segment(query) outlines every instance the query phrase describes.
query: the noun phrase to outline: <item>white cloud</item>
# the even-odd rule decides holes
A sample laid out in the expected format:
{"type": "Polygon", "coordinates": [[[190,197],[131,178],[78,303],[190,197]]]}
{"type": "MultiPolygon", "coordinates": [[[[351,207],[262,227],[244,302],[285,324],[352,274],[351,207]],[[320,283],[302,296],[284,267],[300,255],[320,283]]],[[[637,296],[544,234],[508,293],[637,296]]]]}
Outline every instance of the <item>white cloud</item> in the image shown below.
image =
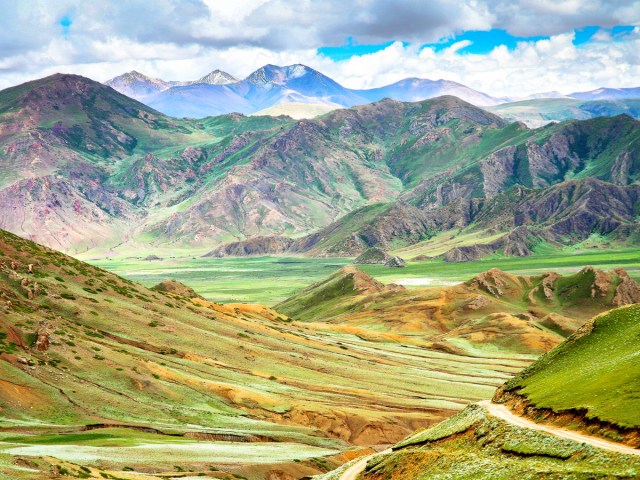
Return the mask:
{"type": "Polygon", "coordinates": [[[82,74],[101,81],[133,69],[165,79],[195,79],[218,67],[242,78],[266,63],[281,64],[306,63],[349,87],[364,88],[383,85],[408,77],[451,79],[494,95],[520,95],[556,89],[566,93],[606,86],[636,86],[640,62],[640,28],[615,42],[601,29],[594,41],[579,47],[573,45],[572,29],[594,24],[606,27],[621,23],[640,24],[640,0],[463,0],[456,2],[441,0],[354,0],[299,1],[277,0],[129,0],[125,1],[85,0],[20,0],[0,0],[0,88],[60,71],[82,74]],[[513,51],[501,46],[484,55],[465,54],[468,39],[438,52],[430,48],[420,50],[418,46],[465,30],[503,28],[518,35],[553,34],[549,40],[520,43],[513,51]],[[359,43],[396,41],[382,51],[337,62],[316,54],[317,46],[340,45],[351,35],[359,43]],[[73,22],[66,37],[62,34],[61,18],[68,14],[73,22]]]}

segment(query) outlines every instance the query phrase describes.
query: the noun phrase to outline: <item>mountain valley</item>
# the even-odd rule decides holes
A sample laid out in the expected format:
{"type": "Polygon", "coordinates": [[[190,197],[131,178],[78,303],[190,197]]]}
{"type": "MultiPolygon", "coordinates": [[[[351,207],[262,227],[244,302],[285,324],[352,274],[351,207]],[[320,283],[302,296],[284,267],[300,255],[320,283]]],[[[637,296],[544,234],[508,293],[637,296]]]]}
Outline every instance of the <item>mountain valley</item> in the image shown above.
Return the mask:
{"type": "Polygon", "coordinates": [[[556,92],[510,102],[449,81],[409,78],[387,86],[365,90],[349,89],[311,68],[299,64],[283,67],[268,64],[241,80],[219,70],[193,81],[163,81],[132,71],[102,84],[77,75],[57,74],[0,91],[0,478],[23,480],[86,478],[140,480],[214,478],[225,480],[405,480],[421,478],[633,478],[640,477],[637,356],[640,295],[640,127],[637,92],[633,89],[602,89],[565,96],[556,92]]]}

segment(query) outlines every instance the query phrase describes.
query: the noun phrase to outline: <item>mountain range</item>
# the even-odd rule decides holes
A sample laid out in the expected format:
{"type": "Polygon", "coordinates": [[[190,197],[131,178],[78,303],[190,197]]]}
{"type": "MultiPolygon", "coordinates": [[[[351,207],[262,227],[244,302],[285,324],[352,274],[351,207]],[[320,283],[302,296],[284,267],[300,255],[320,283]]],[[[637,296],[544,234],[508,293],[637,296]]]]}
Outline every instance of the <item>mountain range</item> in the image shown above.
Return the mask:
{"type": "Polygon", "coordinates": [[[237,82],[237,79],[225,72],[219,70],[215,70],[197,80],[189,81],[166,81],[159,79],[149,77],[134,70],[116,77],[105,82],[105,84],[130,97],[141,100],[153,94],[167,90],[173,87],[177,87],[195,85],[222,85],[237,82]]]}
{"type": "Polygon", "coordinates": [[[406,79],[385,87],[362,90],[346,88],[325,75],[305,65],[297,64],[283,67],[272,65],[265,65],[238,82],[230,75],[220,71],[217,77],[224,80],[213,82],[204,80],[193,82],[166,82],[148,77],[136,72],[131,72],[109,80],[106,84],[124,94],[141,101],[161,112],[176,117],[192,117],[197,118],[234,112],[249,114],[277,105],[291,102],[331,106],[336,108],[360,105],[387,98],[403,101],[417,101],[443,95],[453,95],[475,104],[484,106],[498,104],[502,101],[457,83],[444,80],[406,79]]]}
{"type": "MultiPolygon", "coordinates": [[[[640,88],[617,89],[603,88],[587,92],[575,92],[566,96],[556,92],[550,92],[531,95],[525,99],[497,98],[452,81],[408,78],[386,86],[362,90],[346,88],[325,75],[305,65],[297,64],[288,66],[265,65],[241,81],[218,69],[197,81],[166,81],[149,77],[134,71],[115,77],[105,83],[121,93],[143,102],[161,112],[171,116],[199,118],[235,112],[246,114],[259,112],[281,104],[298,103],[336,108],[356,106],[388,98],[406,102],[414,102],[445,95],[455,96],[477,106],[488,107],[511,102],[553,98],[586,101],[617,101],[640,97],[640,88]]],[[[556,121],[566,119],[550,116],[548,120],[556,121]]],[[[569,118],[591,118],[583,115],[569,118]]]]}
{"type": "MultiPolygon", "coordinates": [[[[627,115],[566,122],[532,130],[520,123],[512,123],[450,95],[413,103],[386,100],[333,111],[315,120],[233,114],[199,120],[170,118],[101,84],[82,77],[58,74],[0,92],[0,148],[4,152],[0,190],[0,210],[13,213],[2,217],[0,227],[70,252],[121,245],[216,247],[227,242],[243,242],[260,237],[279,250],[310,255],[356,255],[373,246],[396,250],[416,245],[415,255],[431,253],[433,245],[447,245],[442,236],[466,239],[442,253],[449,261],[464,261],[499,251],[511,255],[530,255],[539,245],[571,245],[597,235],[606,241],[634,243],[637,233],[637,181],[640,174],[640,123],[627,115]],[[285,237],[285,241],[270,241],[272,236],[285,237]]],[[[308,71],[299,69],[300,77],[287,73],[286,81],[306,83],[308,71]]],[[[270,76],[254,75],[252,85],[265,84],[280,73],[272,71],[270,76]]]]}

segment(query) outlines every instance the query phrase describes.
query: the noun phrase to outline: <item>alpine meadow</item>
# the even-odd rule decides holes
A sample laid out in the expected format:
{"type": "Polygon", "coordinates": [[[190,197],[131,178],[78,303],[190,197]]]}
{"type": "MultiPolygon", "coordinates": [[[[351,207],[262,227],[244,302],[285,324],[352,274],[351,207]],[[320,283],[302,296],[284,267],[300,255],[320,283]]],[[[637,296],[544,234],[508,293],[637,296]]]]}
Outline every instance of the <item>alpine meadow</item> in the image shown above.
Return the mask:
{"type": "Polygon", "coordinates": [[[0,0],[0,341],[0,480],[100,479],[125,480],[445,480],[640,479],[640,3],[636,0],[466,0],[258,1],[190,0],[60,0],[0,0]]]}

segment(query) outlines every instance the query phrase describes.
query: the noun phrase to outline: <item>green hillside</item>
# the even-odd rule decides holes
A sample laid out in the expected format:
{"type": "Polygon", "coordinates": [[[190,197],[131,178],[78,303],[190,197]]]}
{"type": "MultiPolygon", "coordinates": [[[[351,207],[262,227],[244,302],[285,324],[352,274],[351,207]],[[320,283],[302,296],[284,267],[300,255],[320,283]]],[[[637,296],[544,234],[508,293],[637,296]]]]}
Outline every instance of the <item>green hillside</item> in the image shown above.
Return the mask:
{"type": "MultiPolygon", "coordinates": [[[[469,403],[490,397],[495,388],[532,361],[528,354],[466,356],[427,348],[419,342],[404,342],[403,337],[375,337],[298,322],[277,311],[256,304],[217,304],[203,300],[176,282],[166,282],[159,292],[0,230],[0,473],[16,478],[44,478],[53,467],[75,472],[100,467],[119,478],[128,478],[127,469],[149,474],[170,471],[210,472],[211,467],[257,480],[266,477],[269,465],[293,475],[309,475],[330,469],[346,460],[340,452],[356,447],[396,442],[416,428],[442,420],[469,403]],[[259,454],[261,467],[248,460],[259,454]],[[37,473],[23,473],[24,464],[37,473]],[[186,298],[170,292],[185,292],[186,298]]],[[[342,285],[347,289],[360,287],[360,280],[342,285]]]]}
{"type": "MultiPolygon", "coordinates": [[[[640,457],[622,443],[617,444],[630,451],[599,448],[591,444],[569,439],[494,416],[484,405],[473,405],[438,425],[417,431],[394,446],[391,452],[370,459],[361,478],[367,480],[458,479],[552,479],[619,479],[640,477],[640,457]]],[[[516,416],[524,414],[540,425],[579,429],[588,435],[606,435],[608,439],[637,447],[640,428],[640,406],[638,398],[640,371],[637,359],[640,351],[640,305],[635,304],[605,312],[589,321],[568,339],[528,367],[498,390],[493,402],[505,402],[516,416]]],[[[339,479],[338,473],[332,473],[318,478],[325,480],[339,479]]]]}
{"type": "Polygon", "coordinates": [[[577,333],[506,384],[505,391],[517,394],[537,409],[550,409],[556,412],[574,412],[589,419],[597,419],[624,428],[640,428],[640,399],[637,394],[640,389],[640,365],[638,358],[640,347],[640,306],[632,305],[608,312],[595,318],[580,329],[577,333]]]}

